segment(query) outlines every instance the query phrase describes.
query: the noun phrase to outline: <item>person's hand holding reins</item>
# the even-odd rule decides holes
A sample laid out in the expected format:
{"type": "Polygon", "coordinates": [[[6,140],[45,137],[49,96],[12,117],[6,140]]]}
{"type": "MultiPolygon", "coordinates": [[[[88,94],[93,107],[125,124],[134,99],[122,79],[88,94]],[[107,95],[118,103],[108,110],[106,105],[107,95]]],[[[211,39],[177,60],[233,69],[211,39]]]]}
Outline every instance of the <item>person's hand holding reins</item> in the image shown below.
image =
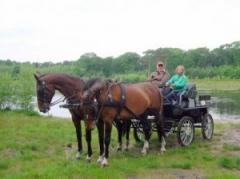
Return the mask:
{"type": "Polygon", "coordinates": [[[163,87],[168,87],[172,89],[175,89],[176,84],[175,86],[175,84],[167,83],[163,85],[165,86],[163,87]]]}

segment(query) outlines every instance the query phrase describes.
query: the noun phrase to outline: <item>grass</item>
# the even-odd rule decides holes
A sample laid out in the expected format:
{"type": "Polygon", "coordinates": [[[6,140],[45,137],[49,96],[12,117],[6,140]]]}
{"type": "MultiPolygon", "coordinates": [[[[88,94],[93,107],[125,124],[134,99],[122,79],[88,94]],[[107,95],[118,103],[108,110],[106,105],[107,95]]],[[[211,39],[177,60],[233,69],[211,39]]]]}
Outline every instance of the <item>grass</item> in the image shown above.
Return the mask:
{"type": "Polygon", "coordinates": [[[222,157],[219,161],[219,165],[222,167],[229,169],[239,169],[240,171],[240,157],[231,157],[226,156],[222,157]]]}
{"type": "Polygon", "coordinates": [[[230,90],[228,91],[240,90],[240,80],[238,79],[205,79],[191,79],[190,82],[196,84],[198,89],[201,90],[208,90],[219,91],[223,91],[230,90]]]}
{"type": "MultiPolygon", "coordinates": [[[[233,156],[228,155],[229,152],[237,150],[235,146],[229,147],[215,147],[225,130],[233,126],[230,124],[217,124],[215,130],[216,134],[211,142],[202,140],[199,129],[196,132],[196,138],[194,143],[189,146],[184,148],[180,147],[176,144],[176,136],[172,135],[167,140],[167,152],[163,155],[159,154],[160,147],[157,141],[156,133],[152,137],[150,146],[151,148],[149,154],[145,156],[140,155],[141,145],[135,143],[133,138],[131,138],[132,148],[127,152],[116,152],[117,141],[115,128],[112,136],[109,162],[110,166],[106,168],[102,168],[95,162],[98,156],[98,150],[97,133],[94,129],[93,136],[93,144],[94,154],[92,163],[87,163],[85,159],[86,153],[86,146],[84,141],[84,153],[81,160],[77,161],[74,158],[76,150],[76,140],[74,127],[72,121],[49,117],[43,117],[19,112],[5,111],[0,113],[0,178],[117,178],[125,178],[129,176],[146,176],[152,171],[157,171],[161,170],[163,173],[170,172],[177,170],[183,170],[187,171],[196,170],[200,172],[204,177],[211,178],[238,178],[240,171],[240,159],[233,156]]],[[[240,124],[235,126],[240,128],[240,124]]]]}
{"type": "Polygon", "coordinates": [[[224,149],[232,151],[240,151],[240,143],[239,145],[231,144],[224,144],[223,147],[224,149]]]}
{"type": "Polygon", "coordinates": [[[191,169],[192,167],[192,162],[190,161],[180,161],[178,162],[177,162],[171,165],[173,166],[170,167],[174,168],[187,169],[191,169]]]}

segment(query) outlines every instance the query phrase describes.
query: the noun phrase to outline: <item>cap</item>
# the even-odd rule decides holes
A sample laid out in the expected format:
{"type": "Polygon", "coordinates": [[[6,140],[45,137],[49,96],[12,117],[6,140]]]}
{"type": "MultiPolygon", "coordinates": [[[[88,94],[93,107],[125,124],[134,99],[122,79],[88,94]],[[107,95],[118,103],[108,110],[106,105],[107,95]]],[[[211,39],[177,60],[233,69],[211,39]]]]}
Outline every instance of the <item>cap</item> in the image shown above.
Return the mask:
{"type": "Polygon", "coordinates": [[[164,63],[161,61],[160,61],[156,63],[158,64],[156,65],[162,65],[163,67],[164,63]]]}

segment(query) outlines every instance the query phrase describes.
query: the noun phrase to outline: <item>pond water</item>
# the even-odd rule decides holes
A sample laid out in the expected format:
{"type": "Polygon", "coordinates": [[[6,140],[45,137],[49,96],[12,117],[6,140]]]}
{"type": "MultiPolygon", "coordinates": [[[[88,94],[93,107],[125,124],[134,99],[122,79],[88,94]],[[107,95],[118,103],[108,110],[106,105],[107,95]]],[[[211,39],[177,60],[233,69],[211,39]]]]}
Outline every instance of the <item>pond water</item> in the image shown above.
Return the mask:
{"type": "MultiPolygon", "coordinates": [[[[35,110],[39,112],[41,115],[46,116],[51,116],[65,118],[71,118],[71,115],[68,109],[64,108],[60,108],[59,106],[63,104],[65,104],[65,102],[58,103],[58,104],[51,107],[49,112],[47,113],[42,113],[38,110],[37,103],[37,98],[35,97],[33,101],[34,101],[35,105],[35,110]]],[[[52,101],[55,101],[62,97],[64,97],[60,94],[56,93],[53,98],[52,101]]]]}
{"type": "Polygon", "coordinates": [[[225,91],[221,92],[210,92],[211,96],[210,108],[210,113],[213,115],[214,119],[229,120],[240,120],[240,91],[225,91]]]}
{"type": "MultiPolygon", "coordinates": [[[[199,91],[199,94],[210,94],[211,98],[209,110],[211,114],[215,120],[240,120],[240,91],[227,91],[219,92],[203,91],[199,91]]],[[[68,110],[63,108],[59,108],[59,105],[63,104],[64,103],[60,103],[57,105],[53,106],[50,111],[46,114],[40,114],[44,115],[48,115],[65,118],[71,118],[71,116],[68,110]]],[[[53,99],[54,101],[62,96],[60,94],[56,94],[53,99]]]]}

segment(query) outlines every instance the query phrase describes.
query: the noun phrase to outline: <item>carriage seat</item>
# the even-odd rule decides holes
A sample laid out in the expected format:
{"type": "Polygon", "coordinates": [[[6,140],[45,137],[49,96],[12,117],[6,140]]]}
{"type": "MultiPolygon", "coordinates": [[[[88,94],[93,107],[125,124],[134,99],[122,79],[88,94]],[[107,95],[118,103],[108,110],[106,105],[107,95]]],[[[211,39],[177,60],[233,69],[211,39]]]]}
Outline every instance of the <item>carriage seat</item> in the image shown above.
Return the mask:
{"type": "Polygon", "coordinates": [[[196,106],[196,102],[197,92],[196,85],[194,84],[188,84],[186,88],[179,96],[179,103],[178,105],[184,108],[190,107],[194,107],[196,106]]]}

